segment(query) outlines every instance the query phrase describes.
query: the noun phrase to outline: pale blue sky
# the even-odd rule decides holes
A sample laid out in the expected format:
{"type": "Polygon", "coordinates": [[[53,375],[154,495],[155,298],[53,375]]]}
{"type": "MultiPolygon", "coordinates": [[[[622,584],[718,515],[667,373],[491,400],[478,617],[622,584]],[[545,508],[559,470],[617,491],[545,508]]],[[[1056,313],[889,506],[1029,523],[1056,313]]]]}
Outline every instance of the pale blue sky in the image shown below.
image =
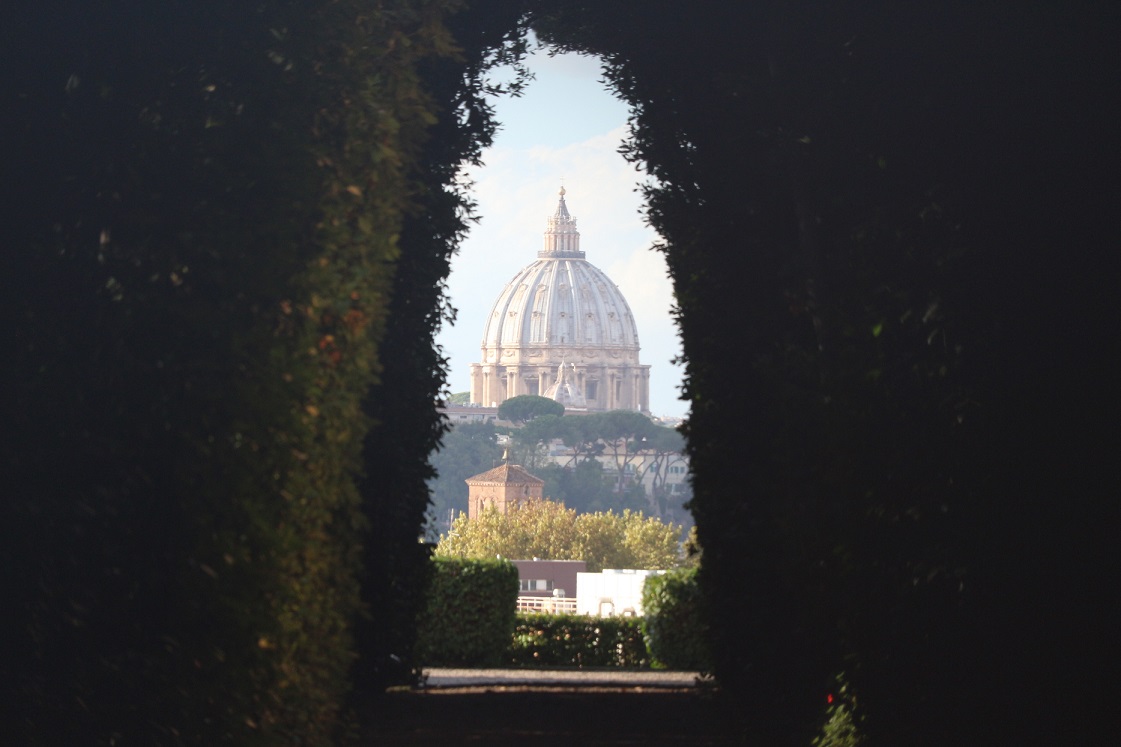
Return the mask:
{"type": "Polygon", "coordinates": [[[453,261],[449,287],[452,304],[458,309],[458,322],[437,337],[450,361],[449,387],[453,393],[469,390],[469,364],[478,361],[484,324],[495,299],[516,272],[536,259],[547,217],[554,211],[562,178],[570,212],[576,218],[587,260],[603,270],[621,289],[635,315],[640,338],[642,363],[651,365],[651,411],[658,416],[684,416],[687,404],[677,399],[681,380],[681,368],[670,364],[680,349],[671,316],[672,290],[662,255],[650,249],[658,235],[641,221],[642,200],[636,186],[646,178],[616,152],[626,135],[627,106],[612,97],[601,83],[598,59],[573,55],[552,57],[541,51],[529,59],[536,78],[521,98],[503,98],[496,102],[497,118],[503,125],[492,148],[484,153],[484,168],[468,171],[481,218],[453,261]]]}

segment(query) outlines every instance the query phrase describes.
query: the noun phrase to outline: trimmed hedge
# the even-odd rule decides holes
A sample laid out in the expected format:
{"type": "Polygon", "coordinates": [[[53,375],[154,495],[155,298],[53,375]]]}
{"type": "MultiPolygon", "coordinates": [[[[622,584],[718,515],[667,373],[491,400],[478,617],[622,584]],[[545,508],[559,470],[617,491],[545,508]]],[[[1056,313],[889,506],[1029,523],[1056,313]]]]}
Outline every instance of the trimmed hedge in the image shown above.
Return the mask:
{"type": "Polygon", "coordinates": [[[640,619],[619,617],[601,618],[579,615],[518,614],[510,659],[511,663],[518,666],[636,667],[649,667],[650,661],[640,619]]]}
{"type": "MultiPolygon", "coordinates": [[[[351,730],[345,704],[358,655],[353,629],[403,630],[389,589],[411,589],[412,570],[425,562],[415,541],[427,499],[422,480],[407,483],[399,475],[425,471],[429,444],[412,447],[414,430],[435,421],[433,386],[404,366],[413,360],[396,349],[378,354],[395,304],[410,303],[432,317],[434,302],[407,296],[407,281],[431,289],[434,281],[400,262],[406,217],[430,213],[418,199],[422,139],[440,107],[425,93],[418,69],[450,62],[456,51],[441,21],[453,0],[219,3],[101,4],[65,0],[48,8],[26,3],[0,12],[0,73],[6,162],[21,179],[0,223],[4,317],[18,320],[0,366],[0,463],[7,491],[0,505],[0,574],[10,655],[0,657],[8,742],[26,744],[330,744],[351,730]],[[377,402],[430,402],[404,425],[377,402]],[[379,504],[355,485],[363,472],[392,487],[379,504]],[[409,451],[363,451],[367,437],[409,444],[409,451]]],[[[360,667],[383,672],[393,650],[368,647],[360,667]]]]}
{"type": "Polygon", "coordinates": [[[490,666],[501,665],[514,633],[518,578],[517,568],[507,560],[483,560],[439,557],[434,559],[425,608],[419,623],[417,651],[419,661],[426,665],[490,666]]]}
{"type": "Polygon", "coordinates": [[[654,665],[672,669],[711,670],[711,660],[707,636],[708,628],[702,612],[702,599],[696,569],[683,569],[649,577],[643,587],[643,604],[645,615],[642,626],[654,665]]]}

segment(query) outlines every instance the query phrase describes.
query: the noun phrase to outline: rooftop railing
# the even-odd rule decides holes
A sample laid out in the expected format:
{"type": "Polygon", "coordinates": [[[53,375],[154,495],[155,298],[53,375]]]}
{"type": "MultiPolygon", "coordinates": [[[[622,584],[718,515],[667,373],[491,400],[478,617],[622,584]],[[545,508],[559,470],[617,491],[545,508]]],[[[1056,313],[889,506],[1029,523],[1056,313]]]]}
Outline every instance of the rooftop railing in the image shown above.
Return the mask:
{"type": "Polygon", "coordinates": [[[518,596],[517,601],[517,611],[531,613],[566,614],[576,614],[577,608],[576,598],[558,598],[542,596],[518,596]]]}

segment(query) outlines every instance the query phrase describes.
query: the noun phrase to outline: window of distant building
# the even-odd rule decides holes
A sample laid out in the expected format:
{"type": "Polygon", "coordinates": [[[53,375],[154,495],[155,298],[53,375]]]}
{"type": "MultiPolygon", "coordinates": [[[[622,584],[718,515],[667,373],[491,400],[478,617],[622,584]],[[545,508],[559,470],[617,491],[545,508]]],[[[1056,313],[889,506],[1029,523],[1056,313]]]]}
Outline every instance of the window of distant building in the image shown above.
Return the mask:
{"type": "Polygon", "coordinates": [[[554,581],[550,579],[520,579],[520,591],[552,591],[554,588],[554,581]]]}

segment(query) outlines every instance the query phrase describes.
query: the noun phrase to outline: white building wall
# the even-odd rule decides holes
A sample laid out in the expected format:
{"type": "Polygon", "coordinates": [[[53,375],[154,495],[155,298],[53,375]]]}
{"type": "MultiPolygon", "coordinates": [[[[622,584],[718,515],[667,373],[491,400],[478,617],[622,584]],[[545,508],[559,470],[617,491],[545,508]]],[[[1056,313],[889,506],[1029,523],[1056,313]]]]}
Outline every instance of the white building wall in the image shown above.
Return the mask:
{"type": "Polygon", "coordinates": [[[661,570],[606,569],[600,573],[577,573],[577,614],[596,616],[643,616],[643,608],[641,603],[643,586],[648,576],[666,573],[661,570]]]}

